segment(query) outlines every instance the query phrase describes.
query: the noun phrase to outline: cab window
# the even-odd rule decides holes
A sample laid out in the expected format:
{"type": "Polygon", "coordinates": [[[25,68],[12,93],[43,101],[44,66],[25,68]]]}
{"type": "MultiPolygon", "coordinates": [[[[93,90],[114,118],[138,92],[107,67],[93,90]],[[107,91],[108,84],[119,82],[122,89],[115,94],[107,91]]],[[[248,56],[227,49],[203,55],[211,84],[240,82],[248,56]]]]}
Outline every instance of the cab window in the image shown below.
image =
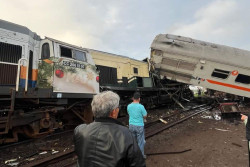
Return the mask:
{"type": "Polygon", "coordinates": [[[75,56],[74,56],[76,60],[82,61],[84,62],[88,61],[86,59],[86,53],[85,52],[81,52],[76,50],[74,52],[75,56]]]}
{"type": "Polygon", "coordinates": [[[44,43],[42,46],[42,50],[41,57],[42,61],[44,59],[46,59],[50,58],[50,51],[49,44],[48,43],[44,43]]]}
{"type": "Polygon", "coordinates": [[[72,50],[68,48],[61,46],[60,45],[60,49],[61,57],[73,58],[72,57],[72,50]]]}

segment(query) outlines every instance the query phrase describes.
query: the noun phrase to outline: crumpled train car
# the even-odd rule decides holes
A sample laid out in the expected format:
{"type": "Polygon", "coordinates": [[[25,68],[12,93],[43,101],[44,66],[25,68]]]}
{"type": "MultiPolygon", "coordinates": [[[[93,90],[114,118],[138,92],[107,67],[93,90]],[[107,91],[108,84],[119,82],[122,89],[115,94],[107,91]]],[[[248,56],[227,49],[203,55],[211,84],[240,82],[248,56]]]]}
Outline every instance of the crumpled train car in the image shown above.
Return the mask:
{"type": "Polygon", "coordinates": [[[163,77],[180,82],[203,87],[249,98],[250,96],[250,51],[248,51],[231,47],[215,44],[197,40],[191,38],[167,34],[158,34],[155,38],[151,45],[151,60],[153,63],[155,70],[163,77]]]}

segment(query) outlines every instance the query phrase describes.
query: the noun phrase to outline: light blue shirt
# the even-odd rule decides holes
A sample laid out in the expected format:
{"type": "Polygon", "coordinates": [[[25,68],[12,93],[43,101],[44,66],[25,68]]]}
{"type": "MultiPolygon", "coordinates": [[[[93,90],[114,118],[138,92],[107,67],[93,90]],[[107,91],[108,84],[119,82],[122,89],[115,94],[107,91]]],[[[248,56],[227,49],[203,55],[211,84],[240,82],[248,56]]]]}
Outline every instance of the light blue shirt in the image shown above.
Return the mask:
{"type": "Polygon", "coordinates": [[[129,115],[129,125],[144,126],[144,121],[143,117],[147,115],[147,113],[144,107],[144,106],[139,103],[132,103],[127,106],[127,110],[129,115]]]}

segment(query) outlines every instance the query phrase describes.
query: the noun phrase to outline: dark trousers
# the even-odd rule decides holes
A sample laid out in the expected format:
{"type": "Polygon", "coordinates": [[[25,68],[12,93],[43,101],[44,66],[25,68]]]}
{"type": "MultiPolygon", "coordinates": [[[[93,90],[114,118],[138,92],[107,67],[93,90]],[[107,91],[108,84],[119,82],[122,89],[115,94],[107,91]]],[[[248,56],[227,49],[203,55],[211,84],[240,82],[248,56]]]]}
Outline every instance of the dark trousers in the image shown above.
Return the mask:
{"type": "Polygon", "coordinates": [[[248,145],[248,149],[249,161],[249,167],[250,167],[250,153],[249,144],[250,140],[248,140],[248,144],[246,145],[248,145]]]}

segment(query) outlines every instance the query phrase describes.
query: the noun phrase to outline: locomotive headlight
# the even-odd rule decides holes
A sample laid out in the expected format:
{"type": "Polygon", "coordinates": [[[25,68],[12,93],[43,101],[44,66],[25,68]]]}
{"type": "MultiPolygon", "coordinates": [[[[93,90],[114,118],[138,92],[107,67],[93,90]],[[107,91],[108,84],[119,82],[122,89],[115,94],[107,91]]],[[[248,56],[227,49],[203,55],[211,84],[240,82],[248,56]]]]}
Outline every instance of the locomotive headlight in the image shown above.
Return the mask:
{"type": "Polygon", "coordinates": [[[55,74],[58,78],[62,78],[64,76],[64,72],[61,70],[57,69],[55,72],[55,74]]]}
{"type": "Polygon", "coordinates": [[[96,76],[96,81],[99,82],[99,76],[96,76]]]}

